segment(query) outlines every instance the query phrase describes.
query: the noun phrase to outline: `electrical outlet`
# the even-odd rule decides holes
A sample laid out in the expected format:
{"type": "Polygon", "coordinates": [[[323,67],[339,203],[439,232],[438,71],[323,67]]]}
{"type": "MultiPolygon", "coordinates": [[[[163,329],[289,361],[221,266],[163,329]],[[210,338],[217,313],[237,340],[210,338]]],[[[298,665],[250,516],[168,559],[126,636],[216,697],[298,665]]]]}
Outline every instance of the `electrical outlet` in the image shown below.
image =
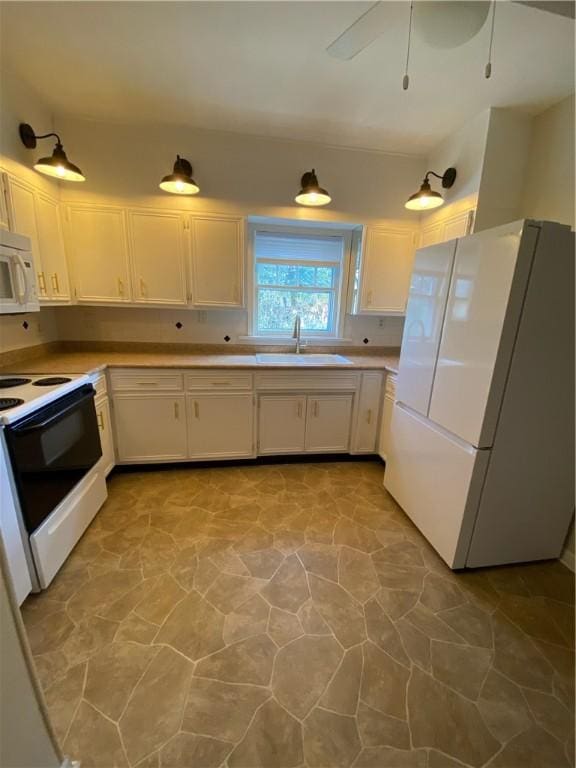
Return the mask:
{"type": "Polygon", "coordinates": [[[198,313],[198,317],[197,319],[199,324],[205,324],[207,321],[207,315],[206,311],[199,311],[198,313]]]}
{"type": "Polygon", "coordinates": [[[382,318],[379,318],[378,326],[379,328],[383,328],[384,326],[384,318],[380,317],[382,318]]]}

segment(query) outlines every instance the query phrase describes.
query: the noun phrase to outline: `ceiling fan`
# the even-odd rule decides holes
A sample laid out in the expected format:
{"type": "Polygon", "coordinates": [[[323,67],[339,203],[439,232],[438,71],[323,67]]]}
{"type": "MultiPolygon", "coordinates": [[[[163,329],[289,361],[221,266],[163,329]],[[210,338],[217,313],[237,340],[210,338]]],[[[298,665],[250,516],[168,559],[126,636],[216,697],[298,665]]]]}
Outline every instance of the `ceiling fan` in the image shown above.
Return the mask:
{"type": "MultiPolygon", "coordinates": [[[[414,3],[413,15],[414,31],[429,45],[436,48],[456,48],[474,37],[484,25],[490,9],[490,0],[477,0],[468,2],[467,0],[423,0],[414,3]]],[[[330,56],[343,60],[349,60],[353,58],[385,32],[389,19],[387,3],[381,1],[375,3],[357,19],[337,38],[326,49],[330,56]]],[[[575,17],[575,0],[511,0],[517,3],[571,18],[575,17]]]]}

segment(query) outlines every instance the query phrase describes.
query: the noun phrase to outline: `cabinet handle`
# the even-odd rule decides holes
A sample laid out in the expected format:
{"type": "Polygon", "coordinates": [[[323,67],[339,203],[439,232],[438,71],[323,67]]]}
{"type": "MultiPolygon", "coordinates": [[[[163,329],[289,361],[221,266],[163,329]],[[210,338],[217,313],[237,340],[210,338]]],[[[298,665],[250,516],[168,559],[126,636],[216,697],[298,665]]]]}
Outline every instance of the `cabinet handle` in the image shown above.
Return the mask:
{"type": "Polygon", "coordinates": [[[232,383],[229,381],[223,380],[225,381],[213,381],[209,383],[214,386],[228,386],[232,383]]]}
{"type": "Polygon", "coordinates": [[[38,278],[38,284],[40,292],[42,295],[46,295],[46,286],[44,274],[43,272],[39,272],[38,274],[37,272],[38,278]]]}
{"type": "Polygon", "coordinates": [[[372,303],[372,298],[373,294],[372,290],[369,290],[367,294],[367,304],[369,307],[372,303]]]}
{"type": "Polygon", "coordinates": [[[124,293],[124,285],[123,281],[119,278],[117,279],[118,291],[119,296],[123,297],[124,293]]]}
{"type": "Polygon", "coordinates": [[[140,277],[140,293],[142,297],[146,297],[147,295],[147,291],[146,284],[143,279],[144,278],[140,277]]]}
{"type": "Polygon", "coordinates": [[[158,386],[159,384],[158,382],[154,381],[138,381],[140,382],[135,382],[140,386],[147,386],[145,387],[154,386],[158,386]]]}
{"type": "Polygon", "coordinates": [[[197,401],[194,401],[194,410],[195,418],[198,419],[199,419],[200,414],[199,405],[197,401]]]}
{"type": "Polygon", "coordinates": [[[298,401],[297,410],[297,417],[301,419],[303,414],[302,401],[298,401]]]}
{"type": "Polygon", "coordinates": [[[174,415],[175,419],[179,419],[179,404],[178,402],[174,402],[174,415]]]}
{"type": "Polygon", "coordinates": [[[319,415],[319,401],[314,401],[314,408],[313,412],[315,417],[318,417],[319,415]]]}
{"type": "Polygon", "coordinates": [[[51,277],[52,288],[55,293],[58,294],[60,293],[57,273],[54,273],[51,277]]]}
{"type": "Polygon", "coordinates": [[[105,430],[103,415],[102,411],[99,411],[97,415],[97,419],[98,427],[103,431],[105,430]]]}
{"type": "Polygon", "coordinates": [[[372,409],[368,409],[367,411],[366,420],[368,424],[371,424],[372,420],[372,409]]]}

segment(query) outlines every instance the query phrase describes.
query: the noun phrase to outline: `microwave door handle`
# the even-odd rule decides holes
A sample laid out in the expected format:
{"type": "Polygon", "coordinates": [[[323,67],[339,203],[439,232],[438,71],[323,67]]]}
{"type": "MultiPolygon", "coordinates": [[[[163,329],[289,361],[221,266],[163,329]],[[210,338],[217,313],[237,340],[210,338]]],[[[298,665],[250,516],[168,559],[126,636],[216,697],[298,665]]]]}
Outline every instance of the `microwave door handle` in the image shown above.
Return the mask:
{"type": "MultiPolygon", "coordinates": [[[[18,300],[20,304],[24,305],[28,302],[29,292],[27,280],[26,269],[23,258],[19,255],[14,255],[14,262],[17,269],[21,276],[21,286],[22,290],[19,289],[18,284],[16,287],[18,300]]],[[[20,279],[16,276],[16,282],[19,283],[20,279]]]]}
{"type": "Polygon", "coordinates": [[[26,434],[43,429],[58,421],[68,413],[75,409],[87,400],[94,397],[94,392],[91,391],[79,398],[68,404],[67,407],[39,422],[25,424],[21,426],[15,426],[12,431],[19,434],[26,434]]]}

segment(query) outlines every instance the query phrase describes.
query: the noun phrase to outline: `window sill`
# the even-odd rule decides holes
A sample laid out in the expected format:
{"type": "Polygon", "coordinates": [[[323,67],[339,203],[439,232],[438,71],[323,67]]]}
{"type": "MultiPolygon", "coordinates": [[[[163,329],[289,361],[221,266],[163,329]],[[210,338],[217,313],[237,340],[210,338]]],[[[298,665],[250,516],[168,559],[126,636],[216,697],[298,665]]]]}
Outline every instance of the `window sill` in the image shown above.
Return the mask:
{"type": "MultiPolygon", "coordinates": [[[[238,337],[238,342],[243,342],[260,345],[269,345],[273,346],[284,345],[294,345],[297,341],[291,336],[261,336],[247,335],[238,337]]],[[[320,337],[306,336],[301,338],[301,345],[320,346],[326,346],[349,345],[353,343],[352,339],[339,337],[320,337]]]]}

